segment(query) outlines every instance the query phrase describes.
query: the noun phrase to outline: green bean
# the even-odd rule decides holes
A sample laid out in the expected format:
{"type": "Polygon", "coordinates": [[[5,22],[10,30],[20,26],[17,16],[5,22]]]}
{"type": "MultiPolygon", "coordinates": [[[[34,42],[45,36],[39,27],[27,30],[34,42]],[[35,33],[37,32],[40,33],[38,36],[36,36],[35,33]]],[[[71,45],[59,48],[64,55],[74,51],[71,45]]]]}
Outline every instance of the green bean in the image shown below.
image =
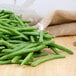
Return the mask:
{"type": "Polygon", "coordinates": [[[41,29],[40,34],[39,42],[43,42],[43,33],[44,35],[43,30],[42,31],[41,29]]]}
{"type": "Polygon", "coordinates": [[[60,55],[60,52],[54,47],[49,47],[58,55],[60,55]]]}
{"type": "Polygon", "coordinates": [[[35,35],[36,36],[40,34],[37,32],[22,32],[23,34],[28,35],[35,35]]]}
{"type": "Polygon", "coordinates": [[[4,19],[0,19],[1,21],[5,21],[9,23],[11,22],[16,23],[18,23],[18,21],[14,20],[4,19]]]}
{"type": "Polygon", "coordinates": [[[60,45],[56,44],[51,44],[53,45],[49,44],[52,46],[54,46],[54,47],[64,51],[70,54],[72,54],[74,53],[70,50],[60,45]]]}
{"type": "Polygon", "coordinates": [[[44,41],[43,44],[48,45],[53,45],[55,42],[51,40],[46,40],[48,41],[44,41]]]}
{"type": "Polygon", "coordinates": [[[61,58],[65,58],[65,56],[61,55],[56,55],[52,56],[48,56],[43,58],[41,58],[35,61],[30,65],[34,67],[37,66],[39,64],[44,62],[50,60],[61,58]]]}
{"type": "Polygon", "coordinates": [[[39,29],[36,27],[32,27],[20,28],[17,27],[16,29],[19,31],[31,31],[39,29]]]}
{"type": "Polygon", "coordinates": [[[23,23],[31,23],[31,21],[27,20],[29,21],[23,21],[23,23]]]}
{"type": "Polygon", "coordinates": [[[35,40],[33,36],[30,36],[30,38],[31,42],[35,42],[35,40]]]}
{"type": "Polygon", "coordinates": [[[16,20],[18,20],[18,22],[22,25],[20,26],[24,27],[24,23],[22,21],[19,17],[15,15],[16,20]]]}
{"type": "Polygon", "coordinates": [[[4,61],[0,61],[0,64],[10,64],[11,62],[11,60],[8,60],[4,61]]]}
{"type": "Polygon", "coordinates": [[[4,56],[0,57],[0,60],[3,60],[12,58],[17,55],[21,55],[25,53],[33,52],[41,50],[47,46],[41,44],[41,45],[38,46],[33,48],[27,49],[25,49],[25,48],[19,51],[16,51],[8,54],[4,56]]]}
{"type": "Polygon", "coordinates": [[[9,17],[9,15],[4,15],[0,17],[0,19],[9,17]]]}
{"type": "Polygon", "coordinates": [[[33,52],[30,53],[26,56],[21,64],[22,65],[27,64],[27,63],[31,58],[33,54],[33,52]]]}
{"type": "Polygon", "coordinates": [[[48,55],[48,53],[43,52],[39,54],[34,54],[33,56],[35,57],[39,57],[48,55]]]}
{"type": "Polygon", "coordinates": [[[55,38],[55,36],[47,34],[44,34],[44,38],[49,39],[55,38]]]}
{"type": "Polygon", "coordinates": [[[11,61],[11,63],[18,63],[20,58],[22,57],[20,56],[15,56],[11,61]]]}

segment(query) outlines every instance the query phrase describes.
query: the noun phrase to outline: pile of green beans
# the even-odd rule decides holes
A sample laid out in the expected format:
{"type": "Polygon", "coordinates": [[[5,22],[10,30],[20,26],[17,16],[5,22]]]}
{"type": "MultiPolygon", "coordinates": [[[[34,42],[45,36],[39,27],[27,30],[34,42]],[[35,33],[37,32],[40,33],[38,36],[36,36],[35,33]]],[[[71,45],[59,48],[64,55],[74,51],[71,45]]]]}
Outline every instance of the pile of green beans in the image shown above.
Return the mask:
{"type": "Polygon", "coordinates": [[[65,56],[60,54],[61,53],[57,50],[59,49],[66,52],[70,54],[72,54],[74,53],[70,50],[62,46],[55,43],[52,39],[56,37],[55,36],[49,35],[48,32],[44,31],[37,32],[38,28],[36,27],[31,27],[30,24],[31,21],[29,20],[23,20],[22,17],[17,15],[10,11],[4,10],[0,10],[0,64],[16,64],[27,65],[36,66],[41,63],[49,60],[57,59],[61,58],[65,58],[65,56]],[[46,48],[50,48],[54,53],[54,55],[52,56],[48,56],[48,53],[43,50],[46,48]],[[43,58],[35,59],[38,57],[42,57],[43,58]]]}

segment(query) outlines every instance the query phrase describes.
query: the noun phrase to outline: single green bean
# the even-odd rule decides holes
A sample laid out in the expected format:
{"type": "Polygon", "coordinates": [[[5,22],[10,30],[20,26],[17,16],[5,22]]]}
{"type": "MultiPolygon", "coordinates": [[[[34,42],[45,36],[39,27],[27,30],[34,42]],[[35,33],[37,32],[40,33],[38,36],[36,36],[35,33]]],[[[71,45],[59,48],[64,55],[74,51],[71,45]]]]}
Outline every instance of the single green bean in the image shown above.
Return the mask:
{"type": "Polygon", "coordinates": [[[60,45],[56,44],[51,44],[53,45],[49,44],[52,46],[54,46],[54,47],[64,51],[70,54],[72,54],[74,53],[70,50],[60,45]]]}
{"type": "Polygon", "coordinates": [[[49,39],[55,38],[55,36],[47,34],[44,34],[44,38],[49,39]]]}
{"type": "Polygon", "coordinates": [[[53,45],[55,42],[51,40],[46,40],[48,41],[41,42],[46,45],[51,45],[49,44],[53,45]]]}
{"type": "Polygon", "coordinates": [[[39,64],[44,62],[50,60],[61,58],[65,58],[65,56],[61,55],[56,55],[52,56],[48,56],[43,58],[41,58],[35,61],[30,65],[34,67],[37,66],[39,64]]]}
{"type": "Polygon", "coordinates": [[[30,53],[26,56],[21,64],[22,65],[27,64],[27,63],[31,58],[33,54],[33,52],[30,53]]]}
{"type": "Polygon", "coordinates": [[[17,27],[16,29],[19,31],[31,31],[39,29],[36,27],[31,27],[21,28],[17,27]]]}
{"type": "Polygon", "coordinates": [[[29,21],[24,20],[26,21],[23,21],[23,23],[31,23],[31,21],[27,20],[29,21]]]}

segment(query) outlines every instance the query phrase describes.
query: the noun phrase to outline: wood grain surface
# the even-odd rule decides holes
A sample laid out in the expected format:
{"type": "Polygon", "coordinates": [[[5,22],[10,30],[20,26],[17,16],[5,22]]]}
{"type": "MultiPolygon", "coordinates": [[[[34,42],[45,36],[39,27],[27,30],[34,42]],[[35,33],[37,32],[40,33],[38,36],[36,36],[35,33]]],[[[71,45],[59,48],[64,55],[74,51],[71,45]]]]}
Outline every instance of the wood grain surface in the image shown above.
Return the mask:
{"type": "Polygon", "coordinates": [[[76,76],[76,47],[73,46],[73,42],[76,41],[76,36],[73,36],[69,37],[60,37],[53,40],[57,41],[55,42],[62,45],[72,50],[73,50],[74,54],[72,55],[70,55],[62,51],[61,52],[60,50],[61,54],[66,55],[66,58],[62,59],[59,59],[48,61],[37,66],[37,67],[26,66],[14,65],[16,64],[10,65],[0,65],[0,76],[76,76]]]}

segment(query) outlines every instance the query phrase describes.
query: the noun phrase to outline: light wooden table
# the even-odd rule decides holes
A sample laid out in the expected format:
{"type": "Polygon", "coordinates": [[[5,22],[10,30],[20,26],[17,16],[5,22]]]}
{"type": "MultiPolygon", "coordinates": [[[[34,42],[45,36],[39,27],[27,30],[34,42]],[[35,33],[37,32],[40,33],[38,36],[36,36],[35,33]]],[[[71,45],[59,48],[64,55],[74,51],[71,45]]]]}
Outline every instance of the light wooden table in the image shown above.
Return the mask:
{"type": "Polygon", "coordinates": [[[72,50],[73,50],[74,54],[75,55],[70,55],[64,52],[64,53],[61,51],[61,53],[62,53],[66,55],[66,58],[62,59],[60,59],[48,61],[39,65],[36,67],[27,66],[13,65],[0,65],[0,76],[76,76],[76,47],[74,47],[72,43],[75,41],[76,41],[76,37],[75,36],[73,37],[63,37],[57,38],[55,39],[56,43],[60,44],[72,50]]]}

